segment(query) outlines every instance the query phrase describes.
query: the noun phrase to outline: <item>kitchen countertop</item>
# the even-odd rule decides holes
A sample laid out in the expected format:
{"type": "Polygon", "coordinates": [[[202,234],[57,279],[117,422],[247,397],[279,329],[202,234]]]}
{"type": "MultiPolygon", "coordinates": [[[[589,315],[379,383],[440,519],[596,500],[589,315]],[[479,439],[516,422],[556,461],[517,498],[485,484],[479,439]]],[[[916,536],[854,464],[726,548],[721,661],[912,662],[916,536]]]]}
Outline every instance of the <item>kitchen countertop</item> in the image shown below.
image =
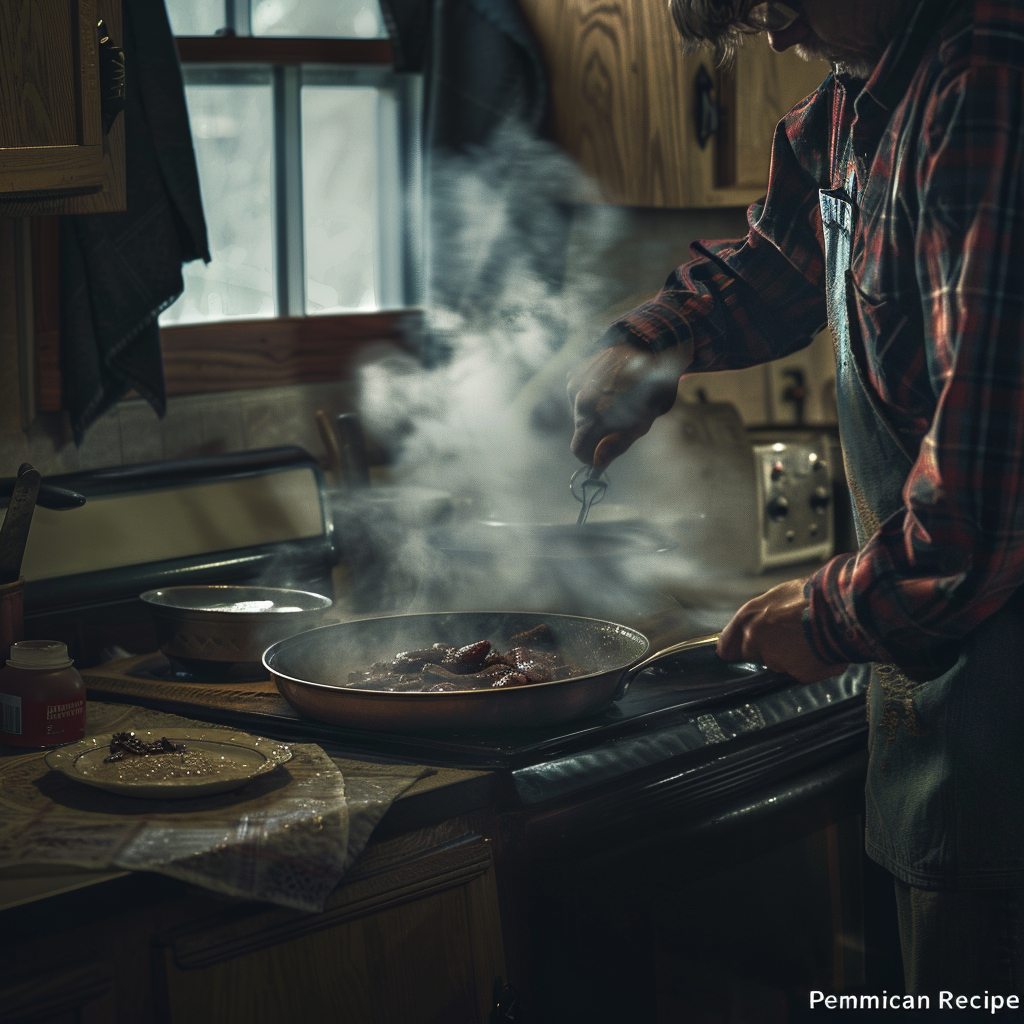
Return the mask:
{"type": "MultiPolygon", "coordinates": [[[[374,831],[371,843],[396,836],[434,822],[470,813],[486,805],[490,797],[493,772],[447,768],[433,768],[396,799],[374,831]]],[[[131,873],[126,871],[92,871],[56,865],[30,865],[0,869],[0,912],[29,903],[122,878],[131,873]]],[[[22,748],[0,747],[0,757],[25,754],[22,748]]],[[[350,765],[359,763],[349,758],[350,765]]],[[[340,766],[344,774],[344,760],[340,766]]]]}

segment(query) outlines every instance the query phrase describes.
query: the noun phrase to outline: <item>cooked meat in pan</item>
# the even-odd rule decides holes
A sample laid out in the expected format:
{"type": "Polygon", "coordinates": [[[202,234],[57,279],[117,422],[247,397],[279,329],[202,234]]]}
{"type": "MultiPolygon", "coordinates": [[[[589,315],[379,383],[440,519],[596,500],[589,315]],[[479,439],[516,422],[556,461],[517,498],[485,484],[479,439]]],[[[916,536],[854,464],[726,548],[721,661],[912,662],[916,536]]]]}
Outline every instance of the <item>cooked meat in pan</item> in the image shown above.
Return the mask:
{"type": "Polygon", "coordinates": [[[562,680],[587,674],[586,670],[566,661],[561,652],[552,646],[553,636],[545,623],[510,638],[512,645],[505,654],[495,649],[487,639],[459,647],[439,641],[428,648],[401,652],[390,661],[376,662],[363,671],[350,673],[347,685],[352,688],[403,692],[431,692],[474,689],[493,689],[562,680]],[[527,645],[524,641],[545,645],[544,649],[527,645]]]}

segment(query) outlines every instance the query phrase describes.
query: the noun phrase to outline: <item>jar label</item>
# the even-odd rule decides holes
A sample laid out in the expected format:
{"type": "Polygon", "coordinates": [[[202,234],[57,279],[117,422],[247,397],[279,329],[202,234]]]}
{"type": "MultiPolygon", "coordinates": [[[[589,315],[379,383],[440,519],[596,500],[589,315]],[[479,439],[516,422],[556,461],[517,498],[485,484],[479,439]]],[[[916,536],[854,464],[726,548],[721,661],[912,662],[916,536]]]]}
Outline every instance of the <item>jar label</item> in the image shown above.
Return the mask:
{"type": "Polygon", "coordinates": [[[22,735],[22,703],[20,697],[3,693],[0,693],[0,732],[15,735],[22,735]]]}
{"type": "Polygon", "coordinates": [[[54,745],[81,738],[85,732],[86,709],[84,696],[69,701],[49,703],[26,701],[17,696],[0,693],[0,740],[32,746],[54,745]],[[17,742],[11,737],[18,737],[17,742]]]}

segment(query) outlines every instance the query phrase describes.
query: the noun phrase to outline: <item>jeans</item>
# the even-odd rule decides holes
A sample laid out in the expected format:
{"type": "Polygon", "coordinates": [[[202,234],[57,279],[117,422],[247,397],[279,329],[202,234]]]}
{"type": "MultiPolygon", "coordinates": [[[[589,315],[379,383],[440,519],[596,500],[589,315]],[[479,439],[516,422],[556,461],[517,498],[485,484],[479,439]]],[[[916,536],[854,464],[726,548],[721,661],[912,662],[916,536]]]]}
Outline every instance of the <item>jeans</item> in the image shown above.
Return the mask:
{"type": "MultiPolygon", "coordinates": [[[[997,993],[1004,996],[1019,994],[1024,1006],[1024,940],[1022,929],[1024,889],[978,889],[935,891],[919,889],[894,879],[906,993],[930,995],[932,1008],[938,1008],[938,993],[943,990],[959,994],[997,993]]],[[[1014,1015],[1005,1013],[997,1015],[1004,1020],[1014,1015]]]]}

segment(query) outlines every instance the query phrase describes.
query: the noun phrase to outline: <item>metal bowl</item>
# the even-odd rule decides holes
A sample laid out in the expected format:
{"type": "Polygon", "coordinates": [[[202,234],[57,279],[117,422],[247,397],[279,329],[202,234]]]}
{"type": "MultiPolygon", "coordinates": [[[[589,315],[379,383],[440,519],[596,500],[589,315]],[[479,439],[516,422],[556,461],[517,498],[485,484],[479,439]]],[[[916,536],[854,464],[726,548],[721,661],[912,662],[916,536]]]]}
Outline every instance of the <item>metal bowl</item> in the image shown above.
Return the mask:
{"type": "Polygon", "coordinates": [[[233,667],[262,676],[261,659],[264,651],[274,643],[322,624],[322,615],[334,602],[320,594],[292,589],[248,586],[209,585],[165,587],[145,592],[139,598],[150,608],[161,652],[191,671],[207,672],[233,667]]]}

